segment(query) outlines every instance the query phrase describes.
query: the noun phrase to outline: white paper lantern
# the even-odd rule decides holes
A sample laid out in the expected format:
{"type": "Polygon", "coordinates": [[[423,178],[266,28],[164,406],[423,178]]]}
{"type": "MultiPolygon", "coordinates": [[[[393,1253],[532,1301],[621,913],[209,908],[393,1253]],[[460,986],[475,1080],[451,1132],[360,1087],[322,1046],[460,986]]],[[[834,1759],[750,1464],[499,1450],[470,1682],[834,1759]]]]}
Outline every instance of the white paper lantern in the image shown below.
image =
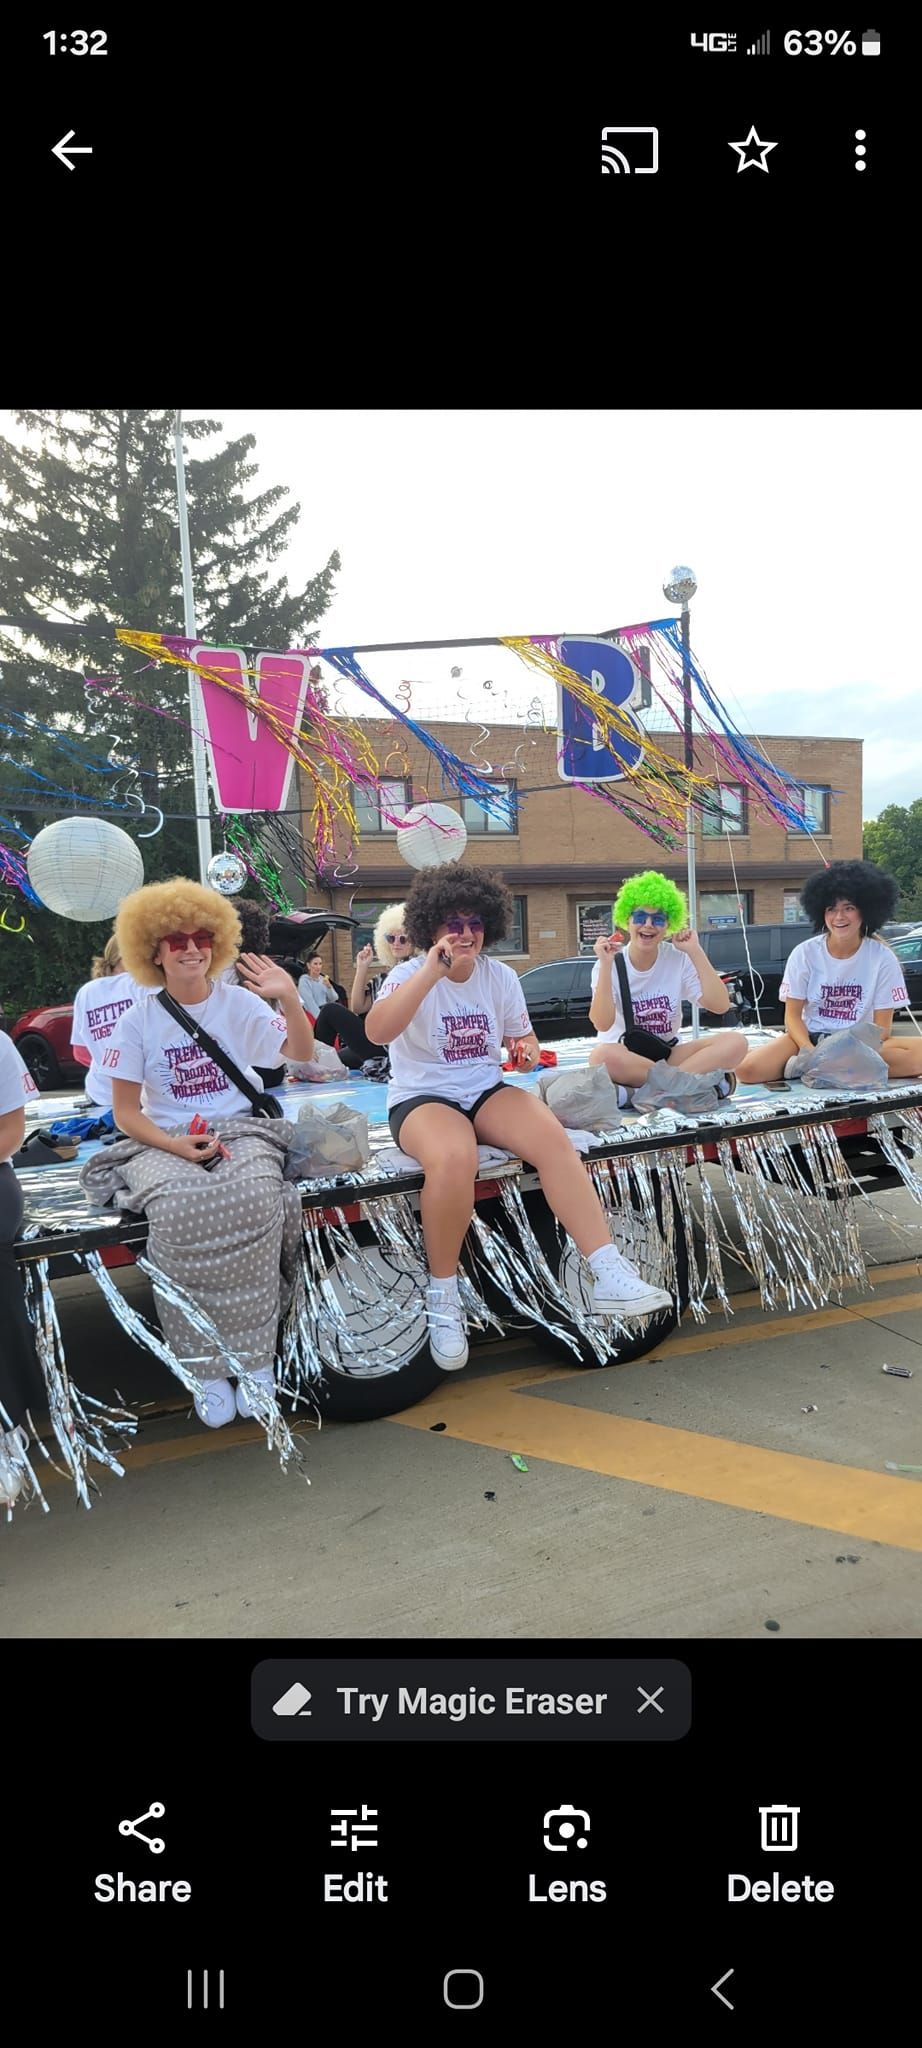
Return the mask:
{"type": "Polygon", "coordinates": [[[396,834],[397,847],[403,858],[414,867],[423,868],[459,859],[465,850],[467,839],[466,827],[458,812],[441,803],[422,803],[408,810],[396,834]]]}
{"type": "Polygon", "coordinates": [[[97,817],[77,816],[51,824],[40,831],[28,847],[26,865],[30,881],[45,908],[77,922],[97,922],[114,916],[123,898],[144,883],[143,859],[137,845],[123,830],[97,817]]]}

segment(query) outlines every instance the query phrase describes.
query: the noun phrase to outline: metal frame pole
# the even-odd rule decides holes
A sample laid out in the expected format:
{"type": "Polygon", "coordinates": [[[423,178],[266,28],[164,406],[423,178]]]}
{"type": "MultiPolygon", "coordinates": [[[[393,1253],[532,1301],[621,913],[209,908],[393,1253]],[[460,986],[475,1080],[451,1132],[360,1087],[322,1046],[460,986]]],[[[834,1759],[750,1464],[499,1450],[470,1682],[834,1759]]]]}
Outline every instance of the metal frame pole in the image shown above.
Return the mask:
{"type": "MultiPolygon", "coordinates": [[[[199,679],[191,669],[188,675],[188,697],[191,727],[194,802],[200,881],[207,886],[207,871],[212,855],[209,794],[204,729],[204,712],[199,679]]],[[[174,417],[174,438],[184,610],[184,632],[189,639],[196,639],[197,631],[194,601],[182,441],[181,413],[176,411],[174,417]]]]}
{"type": "MultiPolygon", "coordinates": [[[[692,719],[689,604],[683,603],[681,613],[681,625],[683,672],[684,754],[684,766],[690,773],[694,766],[693,729],[692,719]]],[[[687,889],[690,927],[697,930],[695,819],[694,807],[689,800],[686,810],[686,835],[687,889]]],[[[692,1029],[694,1039],[700,1036],[699,1005],[695,1002],[692,1006],[692,1029]]]]}

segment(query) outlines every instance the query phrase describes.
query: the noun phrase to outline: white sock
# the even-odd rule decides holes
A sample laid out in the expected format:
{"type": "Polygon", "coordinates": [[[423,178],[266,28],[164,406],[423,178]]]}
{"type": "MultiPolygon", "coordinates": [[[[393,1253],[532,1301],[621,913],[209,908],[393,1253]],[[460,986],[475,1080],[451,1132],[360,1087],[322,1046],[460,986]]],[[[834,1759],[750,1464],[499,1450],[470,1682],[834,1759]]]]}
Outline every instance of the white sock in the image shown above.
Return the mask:
{"type": "Polygon", "coordinates": [[[610,1243],[599,1248],[588,1256],[588,1263],[596,1276],[602,1279],[607,1268],[612,1261],[622,1264],[622,1256],[614,1245],[610,1243]]]}
{"type": "Polygon", "coordinates": [[[447,1277],[438,1277],[431,1273],[429,1279],[430,1285],[455,1295],[458,1293],[458,1284],[457,1275],[453,1274],[447,1277]]]}

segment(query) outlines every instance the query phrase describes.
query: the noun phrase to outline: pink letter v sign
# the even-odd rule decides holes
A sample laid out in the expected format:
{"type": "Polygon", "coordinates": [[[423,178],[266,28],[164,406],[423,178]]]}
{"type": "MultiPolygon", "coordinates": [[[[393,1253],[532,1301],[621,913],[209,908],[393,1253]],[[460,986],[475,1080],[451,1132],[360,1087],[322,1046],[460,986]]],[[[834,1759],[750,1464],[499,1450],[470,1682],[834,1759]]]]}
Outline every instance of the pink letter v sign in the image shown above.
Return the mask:
{"type": "Polygon", "coordinates": [[[256,657],[256,679],[246,674],[247,665],[243,649],[194,646],[191,651],[192,660],[226,678],[234,690],[200,676],[207,744],[217,807],[224,812],[279,811],[286,803],[295,759],[265,718],[256,714],[236,691],[252,690],[290,742],[299,734],[309,675],[309,658],[303,654],[262,652],[256,657]]]}

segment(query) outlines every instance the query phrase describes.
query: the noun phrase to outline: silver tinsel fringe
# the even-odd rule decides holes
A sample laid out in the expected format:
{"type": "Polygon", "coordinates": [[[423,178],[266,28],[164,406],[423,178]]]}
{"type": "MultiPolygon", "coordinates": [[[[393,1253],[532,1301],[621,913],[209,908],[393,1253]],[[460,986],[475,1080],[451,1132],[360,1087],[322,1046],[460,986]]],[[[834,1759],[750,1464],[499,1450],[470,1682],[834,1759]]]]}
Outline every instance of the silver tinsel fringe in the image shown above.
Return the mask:
{"type": "MultiPolygon", "coordinates": [[[[52,1429],[64,1463],[62,1471],[33,1429],[34,1446],[53,1469],[72,1478],[78,1499],[87,1509],[91,1508],[90,1491],[100,1491],[88,1467],[93,1460],[122,1478],[125,1469],[105,1439],[109,1436],[117,1441],[135,1434],[138,1420],[128,1409],[111,1407],[82,1392],[70,1378],[49,1277],[48,1261],[43,1259],[31,1263],[26,1270],[26,1304],[34,1332],[36,1353],[46,1389],[52,1429]]],[[[24,1506],[37,1499],[46,1513],[49,1507],[27,1453],[21,1459],[27,1475],[24,1506]]]]}
{"type": "MultiPolygon", "coordinates": [[[[858,1222],[860,1204],[908,1235],[853,1177],[830,1125],[821,1123],[779,1131],[768,1128],[767,1117],[734,1124],[716,1141],[719,1166],[742,1239],[742,1248],[730,1239],[704,1150],[692,1130],[664,1129],[661,1150],[585,1162],[609,1222],[613,1242],[652,1281],[684,1300],[700,1323],[714,1298],[728,1317],[734,1312],[725,1281],[724,1254],[751,1273],[765,1309],[817,1308],[843,1297],[844,1286],[869,1286],[858,1222]],[[687,1286],[679,1258],[681,1237],[687,1252],[687,1286]]],[[[341,1177],[338,1201],[357,1202],[374,1242],[360,1246],[341,1207],[303,1209],[303,1258],[279,1337],[278,1391],[319,1413],[318,1388],[330,1370],[372,1378],[398,1372],[424,1345],[427,1265],[418,1209],[409,1195],[396,1192],[363,1203],[361,1175],[341,1177]]],[[[511,1312],[501,1317],[488,1305],[469,1271],[458,1270],[460,1297],[470,1324],[502,1333],[520,1321],[544,1328],[582,1361],[588,1349],[600,1364],[617,1359],[624,1323],[590,1316],[586,1269],[558,1224],[559,1274],[542,1251],[523,1198],[523,1168],[499,1183],[503,1228],[490,1228],[475,1207],[466,1243],[472,1269],[499,1289],[511,1312]]],[[[24,1268],[26,1294],[56,1442],[81,1504],[91,1506],[92,1461],[123,1477],[116,1449],[137,1430],[136,1416],[83,1395],[69,1379],[46,1259],[24,1268]]],[[[207,1398],[208,1384],[193,1368],[205,1359],[181,1359],[122,1295],[97,1251],[80,1256],[122,1329],[169,1368],[191,1397],[207,1398]]],[[[893,1109],[868,1117],[867,1128],[916,1204],[922,1208],[922,1109],[893,1109]]],[[[226,1352],[227,1373],[242,1385],[282,1467],[304,1468],[302,1453],[271,1392],[226,1352]]],[[[224,1350],[211,1323],[184,1289],[140,1258],[139,1266],[209,1344],[224,1350]]],[[[22,1500],[49,1507],[27,1455],[22,1500]]],[[[61,1471],[43,1444],[41,1456],[61,1471]]]]}
{"type": "MultiPolygon", "coordinates": [[[[192,1327],[214,1347],[225,1354],[228,1376],[240,1382],[251,1404],[254,1419],[265,1429],[268,1449],[277,1451],[283,1471],[293,1459],[301,1475],[307,1480],[302,1451],[283,1417],[275,1395],[228,1351],[211,1321],[182,1286],[145,1259],[138,1258],[137,1265],[171,1304],[180,1308],[192,1327]]],[[[209,1380],[201,1378],[190,1369],[198,1360],[182,1360],[139,1312],[126,1301],[97,1254],[85,1254],[85,1266],[93,1275],[115,1317],[130,1336],[166,1365],[192,1397],[207,1400],[209,1380]]],[[[211,1359],[211,1350],[202,1359],[211,1359]]]]}

